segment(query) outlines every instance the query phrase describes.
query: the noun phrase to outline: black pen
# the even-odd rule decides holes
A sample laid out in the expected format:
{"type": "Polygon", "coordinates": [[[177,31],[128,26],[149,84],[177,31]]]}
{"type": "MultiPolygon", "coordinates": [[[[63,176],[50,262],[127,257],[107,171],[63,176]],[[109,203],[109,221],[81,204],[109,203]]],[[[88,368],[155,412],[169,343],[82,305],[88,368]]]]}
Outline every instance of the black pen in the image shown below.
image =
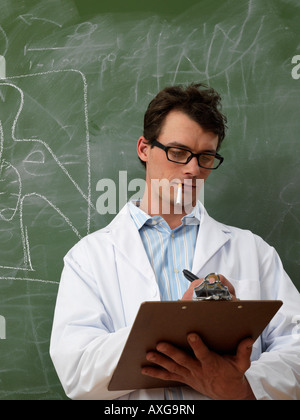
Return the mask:
{"type": "Polygon", "coordinates": [[[193,282],[193,281],[198,279],[198,277],[189,271],[185,269],[184,268],[183,273],[185,277],[188,281],[193,282]]]}

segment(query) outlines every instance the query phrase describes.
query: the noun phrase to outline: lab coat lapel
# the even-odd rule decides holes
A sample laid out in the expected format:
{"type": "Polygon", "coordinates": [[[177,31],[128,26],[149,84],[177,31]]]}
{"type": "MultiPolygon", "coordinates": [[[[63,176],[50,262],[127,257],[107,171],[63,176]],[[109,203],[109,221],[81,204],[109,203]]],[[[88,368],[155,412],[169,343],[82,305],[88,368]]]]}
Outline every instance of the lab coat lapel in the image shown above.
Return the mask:
{"type": "MultiPolygon", "coordinates": [[[[129,207],[126,205],[107,228],[109,229],[114,245],[118,251],[127,262],[130,265],[139,272],[140,279],[144,279],[144,286],[154,287],[157,288],[154,272],[149,261],[138,231],[130,215],[129,207]]],[[[196,245],[192,271],[196,274],[207,275],[201,271],[211,259],[231,238],[231,232],[226,226],[216,221],[210,217],[203,206],[201,204],[201,220],[196,245]]],[[[216,266],[212,271],[218,271],[216,266]]]]}
{"type": "Polygon", "coordinates": [[[111,236],[115,249],[115,264],[117,269],[120,289],[122,296],[122,305],[124,312],[126,325],[131,325],[135,318],[141,303],[145,301],[155,301],[160,300],[160,295],[154,272],[148,258],[138,231],[135,224],[130,215],[128,206],[125,206],[114,220],[109,227],[111,236]]]}
{"type": "Polygon", "coordinates": [[[139,233],[130,215],[130,210],[126,204],[117,216],[108,227],[110,228],[114,244],[114,245],[123,256],[143,277],[150,278],[155,278],[155,276],[145,250],[139,233]]]}
{"type": "MultiPolygon", "coordinates": [[[[192,271],[197,275],[206,275],[210,273],[201,273],[201,271],[204,267],[209,261],[220,249],[226,242],[230,240],[231,236],[230,230],[224,225],[216,221],[208,215],[206,211],[202,205],[201,216],[201,221],[198,235],[193,263],[192,271]]],[[[217,267],[213,270],[216,271],[217,267]]]]}

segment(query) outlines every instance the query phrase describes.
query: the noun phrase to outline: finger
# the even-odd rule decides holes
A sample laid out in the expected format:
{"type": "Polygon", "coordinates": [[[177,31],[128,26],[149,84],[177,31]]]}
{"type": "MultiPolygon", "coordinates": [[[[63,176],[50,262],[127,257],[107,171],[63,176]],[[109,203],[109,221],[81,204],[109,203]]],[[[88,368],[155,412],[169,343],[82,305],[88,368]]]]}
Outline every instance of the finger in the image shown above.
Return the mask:
{"type": "MultiPolygon", "coordinates": [[[[177,378],[183,376],[187,373],[187,369],[183,366],[179,364],[169,357],[167,357],[163,354],[156,352],[149,352],[146,356],[147,360],[158,366],[156,367],[149,367],[148,371],[155,375],[157,377],[161,377],[161,372],[167,372],[173,374],[175,374],[177,378]],[[158,367],[162,368],[164,369],[159,369],[158,367]]],[[[178,360],[182,363],[183,358],[175,354],[173,357],[178,360]]],[[[170,379],[169,374],[168,376],[164,375],[165,379],[170,379]]]]}
{"type": "Polygon", "coordinates": [[[200,361],[202,365],[212,363],[214,354],[203,342],[201,338],[197,334],[193,333],[192,333],[188,335],[188,341],[190,345],[193,350],[194,354],[199,361],[200,361]]]}
{"type": "Polygon", "coordinates": [[[161,353],[162,353],[167,356],[167,361],[171,360],[175,362],[176,364],[185,368],[189,367],[191,363],[192,363],[194,359],[189,355],[187,353],[168,343],[159,343],[156,348],[161,353]]]}
{"type": "Polygon", "coordinates": [[[236,295],[235,289],[231,282],[227,280],[224,276],[219,274],[220,280],[223,285],[227,287],[231,295],[235,297],[236,295]]]}
{"type": "Polygon", "coordinates": [[[191,283],[189,287],[190,289],[195,290],[193,289],[203,283],[204,279],[205,278],[200,278],[198,279],[197,279],[192,282],[191,283]]]}
{"type": "Polygon", "coordinates": [[[199,278],[190,283],[190,285],[188,289],[184,294],[182,297],[182,300],[193,300],[193,298],[194,288],[198,286],[203,283],[204,279],[203,278],[199,278]]]}
{"type": "Polygon", "coordinates": [[[236,359],[235,357],[237,369],[238,368],[242,373],[244,373],[250,368],[251,364],[251,360],[250,360],[252,352],[252,348],[255,341],[251,338],[247,338],[239,343],[236,354],[236,359]]]}
{"type": "Polygon", "coordinates": [[[146,366],[141,369],[141,374],[145,375],[163,380],[170,381],[182,382],[181,377],[177,375],[174,373],[169,372],[163,369],[153,367],[149,366],[146,366]]]}

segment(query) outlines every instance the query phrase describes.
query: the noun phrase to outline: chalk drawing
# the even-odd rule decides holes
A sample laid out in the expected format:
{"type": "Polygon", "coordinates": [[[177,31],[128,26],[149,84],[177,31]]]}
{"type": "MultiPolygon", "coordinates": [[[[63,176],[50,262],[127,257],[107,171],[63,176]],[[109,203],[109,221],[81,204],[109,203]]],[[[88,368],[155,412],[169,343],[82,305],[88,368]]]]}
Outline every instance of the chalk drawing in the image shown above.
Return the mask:
{"type": "Polygon", "coordinates": [[[6,33],[1,25],[0,26],[0,35],[3,37],[5,46],[4,47],[4,51],[1,51],[2,56],[5,56],[8,50],[9,43],[8,38],[6,34],[6,33]]]}
{"type": "MultiPolygon", "coordinates": [[[[17,114],[11,125],[11,132],[7,133],[0,123],[0,168],[11,176],[15,175],[15,192],[10,182],[10,205],[0,207],[1,222],[8,224],[18,219],[24,256],[23,261],[26,266],[16,265],[20,270],[34,270],[34,255],[30,229],[26,220],[26,203],[40,201],[56,213],[46,226],[59,226],[65,224],[77,238],[84,234],[66,207],[33,185],[31,190],[23,188],[26,178],[33,180],[42,175],[56,178],[48,158],[55,162],[55,167],[72,186],[87,208],[87,232],[90,232],[91,211],[95,210],[91,197],[91,173],[92,167],[98,179],[114,176],[111,161],[118,163],[121,169],[133,168],[136,164],[136,156],[133,145],[136,134],[140,132],[141,111],[162,87],[173,84],[195,82],[204,82],[221,89],[226,113],[232,118],[231,129],[240,140],[231,150],[230,157],[234,163],[241,156],[249,162],[255,162],[269,136],[282,138],[281,127],[285,126],[290,140],[284,151],[288,156],[294,136],[293,125],[297,124],[296,111],[287,112],[289,124],[263,122],[252,133],[253,121],[259,116],[272,119],[266,110],[275,102],[284,108],[296,101],[297,91],[293,96],[289,90],[272,80],[282,76],[280,50],[275,54],[271,53],[276,46],[276,40],[288,35],[292,41],[295,37],[294,31],[286,32],[285,23],[278,10],[255,0],[246,0],[232,7],[232,13],[227,13],[230,2],[220,2],[214,14],[208,13],[200,2],[187,13],[174,18],[162,19],[157,15],[116,15],[100,14],[82,22],[78,22],[78,16],[67,6],[63,11],[44,5],[16,16],[16,36],[18,31],[24,32],[23,42],[17,45],[18,53],[22,58],[22,75],[6,78],[4,86],[16,90],[19,96],[17,114]],[[83,140],[86,159],[88,181],[87,185],[76,177],[76,165],[80,166],[80,161],[72,149],[71,143],[76,135],[76,124],[70,124],[58,115],[51,115],[52,111],[35,93],[25,91],[30,79],[39,80],[45,78],[45,82],[54,75],[67,75],[71,78],[76,73],[81,79],[80,88],[75,86],[83,104],[85,135],[83,140]],[[53,118],[53,131],[57,139],[68,137],[70,144],[58,153],[49,139],[36,132],[17,130],[22,120],[22,114],[28,107],[26,100],[31,93],[31,103],[44,110],[46,117],[53,118]],[[14,144],[33,146],[25,149],[20,167],[3,152],[9,136],[14,144]],[[90,133],[94,142],[90,142],[90,133]]],[[[295,56],[291,62],[292,57],[288,57],[287,78],[299,78],[299,56],[295,56]]],[[[9,47],[15,46],[13,36],[9,39],[1,26],[0,37],[4,46],[0,51],[4,58],[9,47]]],[[[284,190],[284,204],[290,201],[296,188],[293,182],[289,188],[284,190]]],[[[269,228],[269,235],[274,236],[274,228],[284,224],[281,216],[269,228]]],[[[274,156],[281,151],[274,148],[280,141],[274,140],[273,150],[274,156]]],[[[5,96],[0,87],[0,99],[5,103],[5,96]]],[[[2,233],[8,237],[10,230],[5,228],[2,233]]],[[[60,91],[56,86],[50,96],[60,91]]],[[[1,199],[6,189],[0,187],[1,199]]],[[[270,149],[270,144],[266,144],[265,155],[270,149]]],[[[1,262],[3,266],[10,267],[10,263],[1,262]]],[[[291,204],[288,209],[294,210],[295,204],[291,204]]],[[[251,222],[250,207],[247,214],[251,222]]],[[[66,105],[72,107],[71,99],[66,105]]]]}
{"type": "MultiPolygon", "coordinates": [[[[23,179],[19,170],[11,163],[2,158],[8,144],[4,132],[3,123],[0,118],[0,188],[2,197],[9,201],[9,205],[2,199],[0,207],[0,222],[8,224],[16,220],[20,230],[20,236],[23,252],[23,264],[14,266],[10,265],[0,265],[0,269],[11,269],[25,271],[29,273],[35,271],[35,267],[33,267],[31,255],[29,231],[28,227],[24,221],[24,203],[30,201],[34,198],[46,203],[64,222],[74,233],[79,240],[82,236],[78,229],[63,210],[43,194],[34,191],[27,193],[23,190],[24,174],[34,177],[39,175],[37,168],[46,164],[46,152],[51,157],[65,178],[69,180],[86,203],[87,217],[87,229],[86,234],[88,234],[90,229],[90,216],[91,208],[94,208],[91,202],[91,184],[89,138],[88,121],[87,96],[87,84],[84,74],[79,71],[70,69],[71,70],[65,70],[16,76],[7,78],[5,82],[0,83],[0,88],[13,89],[18,93],[19,99],[17,112],[12,123],[10,136],[12,141],[16,143],[22,143],[33,144],[42,146],[42,150],[33,150],[22,158],[23,179]],[[82,84],[83,94],[82,98],[84,117],[83,115],[84,124],[86,157],[84,163],[87,173],[87,187],[84,191],[68,170],[68,165],[78,164],[75,155],[66,153],[58,157],[49,143],[41,138],[34,136],[31,138],[20,138],[17,134],[17,127],[23,111],[26,106],[26,102],[24,93],[22,89],[14,83],[29,77],[34,78],[46,77],[51,74],[62,74],[60,73],[79,74],[82,84]],[[10,192],[6,193],[5,185],[9,182],[10,192]]],[[[34,276],[25,278],[16,277],[15,280],[33,281],[52,284],[57,282],[39,279],[34,276]]],[[[0,229],[0,238],[4,233],[9,241],[10,227],[0,229]]],[[[1,276],[0,280],[11,280],[12,276],[1,276]]],[[[61,125],[62,130],[68,130],[68,125],[61,125]]],[[[71,132],[70,138],[71,140],[73,135],[71,132]]]]}
{"type": "Polygon", "coordinates": [[[29,14],[20,15],[19,17],[26,25],[31,26],[34,21],[39,21],[45,23],[49,23],[56,26],[60,28],[62,28],[62,25],[52,20],[47,19],[43,18],[36,17],[32,14],[29,13],[29,14]]]}

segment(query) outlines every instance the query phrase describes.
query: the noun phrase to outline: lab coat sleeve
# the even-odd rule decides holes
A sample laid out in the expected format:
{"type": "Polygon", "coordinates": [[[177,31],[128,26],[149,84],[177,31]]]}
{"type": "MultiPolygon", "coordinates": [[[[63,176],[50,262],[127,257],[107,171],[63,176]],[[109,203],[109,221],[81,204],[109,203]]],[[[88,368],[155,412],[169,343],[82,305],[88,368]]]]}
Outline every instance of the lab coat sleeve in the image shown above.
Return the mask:
{"type": "MultiPolygon", "coordinates": [[[[130,331],[130,327],[118,328],[116,330],[112,319],[105,309],[97,282],[88,268],[81,266],[71,253],[65,257],[65,264],[61,279],[55,312],[50,345],[50,354],[60,380],[67,396],[72,399],[116,399],[126,394],[130,391],[109,392],[107,388],[130,331]]],[[[78,259],[83,260],[84,257],[77,252],[78,259]]]]}
{"type": "Polygon", "coordinates": [[[268,326],[263,333],[261,339],[262,353],[258,359],[253,361],[250,368],[245,374],[255,395],[258,400],[300,400],[300,336],[297,322],[300,318],[300,297],[299,293],[285,272],[279,257],[274,249],[259,239],[260,255],[263,255],[261,267],[261,299],[276,299],[284,301],[281,309],[268,326]]]}

